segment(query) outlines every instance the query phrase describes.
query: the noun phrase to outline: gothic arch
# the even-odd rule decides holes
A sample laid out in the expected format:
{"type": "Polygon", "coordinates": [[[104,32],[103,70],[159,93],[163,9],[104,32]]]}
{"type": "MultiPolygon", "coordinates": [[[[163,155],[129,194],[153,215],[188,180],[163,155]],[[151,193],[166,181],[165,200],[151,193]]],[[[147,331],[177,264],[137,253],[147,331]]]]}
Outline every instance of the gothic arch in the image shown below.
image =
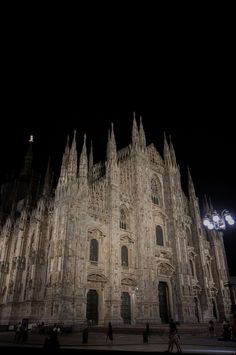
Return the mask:
{"type": "Polygon", "coordinates": [[[129,255],[128,248],[126,245],[122,245],[121,250],[121,265],[124,266],[128,266],[129,264],[129,258],[128,253],[129,255]]]}
{"type": "Polygon", "coordinates": [[[155,234],[156,242],[155,244],[157,245],[164,246],[164,239],[163,230],[162,226],[158,225],[156,225],[155,234]]]}
{"type": "Polygon", "coordinates": [[[153,204],[161,206],[162,204],[162,187],[161,183],[159,179],[156,175],[153,175],[151,179],[151,199],[153,204]]]}
{"type": "Polygon", "coordinates": [[[129,215],[128,210],[125,205],[121,205],[120,208],[120,228],[124,230],[130,229],[129,228],[129,215]]]}
{"type": "Polygon", "coordinates": [[[90,254],[89,259],[90,261],[94,261],[96,262],[98,261],[99,245],[97,239],[91,239],[90,242],[90,254]]]}

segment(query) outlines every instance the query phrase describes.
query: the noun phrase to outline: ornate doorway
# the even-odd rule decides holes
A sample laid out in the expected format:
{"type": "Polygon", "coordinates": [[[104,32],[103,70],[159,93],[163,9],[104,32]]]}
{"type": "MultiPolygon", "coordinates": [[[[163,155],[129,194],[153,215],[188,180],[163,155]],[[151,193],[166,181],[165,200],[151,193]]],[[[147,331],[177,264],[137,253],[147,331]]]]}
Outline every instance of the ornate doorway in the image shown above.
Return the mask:
{"type": "Polygon", "coordinates": [[[168,323],[169,321],[170,316],[169,305],[169,299],[168,286],[166,282],[159,282],[158,288],[159,298],[159,311],[162,324],[163,323],[168,323]]]}
{"type": "Polygon", "coordinates": [[[130,324],[131,322],[131,309],[130,296],[128,292],[122,292],[121,299],[121,317],[122,317],[125,324],[130,324]]]}
{"type": "Polygon", "coordinates": [[[93,324],[98,324],[98,294],[96,290],[89,290],[87,294],[87,302],[86,317],[89,322],[93,324]]]}

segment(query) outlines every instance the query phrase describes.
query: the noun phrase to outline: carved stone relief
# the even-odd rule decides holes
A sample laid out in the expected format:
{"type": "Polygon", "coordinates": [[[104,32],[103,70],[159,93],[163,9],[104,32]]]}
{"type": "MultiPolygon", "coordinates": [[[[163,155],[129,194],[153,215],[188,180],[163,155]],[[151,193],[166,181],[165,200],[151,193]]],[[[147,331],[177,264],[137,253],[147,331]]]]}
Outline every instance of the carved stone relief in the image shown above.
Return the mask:
{"type": "Polygon", "coordinates": [[[159,275],[170,277],[171,277],[174,271],[174,267],[172,265],[162,262],[160,262],[157,266],[157,270],[159,275]]]}

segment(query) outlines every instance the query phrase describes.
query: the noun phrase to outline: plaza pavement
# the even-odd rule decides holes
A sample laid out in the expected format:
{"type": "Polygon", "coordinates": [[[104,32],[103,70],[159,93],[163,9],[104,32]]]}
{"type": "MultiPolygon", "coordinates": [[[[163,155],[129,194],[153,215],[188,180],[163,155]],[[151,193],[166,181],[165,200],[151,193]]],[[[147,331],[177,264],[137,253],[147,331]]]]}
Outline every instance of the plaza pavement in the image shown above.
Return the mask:
{"type": "MultiPolygon", "coordinates": [[[[60,352],[88,353],[97,352],[107,352],[140,353],[164,353],[168,347],[168,336],[167,327],[162,332],[157,329],[151,329],[152,331],[148,343],[143,343],[142,329],[114,329],[113,335],[114,337],[113,344],[106,342],[106,329],[97,328],[89,330],[88,340],[88,344],[82,344],[82,332],[67,333],[59,335],[60,348],[60,352]]],[[[179,331],[181,342],[181,346],[184,354],[207,354],[224,355],[236,354],[236,342],[232,341],[221,341],[217,339],[221,334],[217,333],[215,338],[210,338],[206,332],[201,331],[194,329],[179,326],[179,331]]],[[[15,332],[0,332],[0,350],[9,349],[18,351],[20,348],[24,348],[24,352],[36,353],[42,352],[43,344],[47,335],[31,332],[26,343],[20,345],[14,341],[15,332]]],[[[172,353],[178,352],[175,345],[172,353]]]]}

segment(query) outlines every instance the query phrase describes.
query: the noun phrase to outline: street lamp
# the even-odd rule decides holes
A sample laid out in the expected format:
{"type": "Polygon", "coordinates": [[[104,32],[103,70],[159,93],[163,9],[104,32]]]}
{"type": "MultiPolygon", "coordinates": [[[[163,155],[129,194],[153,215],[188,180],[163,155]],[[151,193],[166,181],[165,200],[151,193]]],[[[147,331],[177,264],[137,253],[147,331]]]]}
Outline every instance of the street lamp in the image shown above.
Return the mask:
{"type": "MultiPolygon", "coordinates": [[[[203,225],[206,227],[210,230],[216,230],[220,232],[219,234],[221,239],[222,245],[226,266],[226,268],[228,280],[230,280],[229,273],[227,265],[227,261],[223,240],[223,232],[226,228],[227,224],[231,226],[234,225],[235,221],[227,210],[223,210],[219,215],[215,210],[211,213],[207,213],[203,219],[203,225]]],[[[226,287],[230,287],[229,288],[231,303],[231,312],[234,313],[236,308],[233,291],[232,288],[233,284],[229,281],[223,285],[226,287]]]]}
{"type": "Polygon", "coordinates": [[[230,214],[227,210],[223,210],[220,215],[215,211],[211,213],[207,213],[204,218],[203,221],[203,225],[207,227],[210,230],[214,230],[212,229],[219,230],[223,230],[226,228],[226,224],[232,225],[235,223],[234,220],[230,214]]]}

